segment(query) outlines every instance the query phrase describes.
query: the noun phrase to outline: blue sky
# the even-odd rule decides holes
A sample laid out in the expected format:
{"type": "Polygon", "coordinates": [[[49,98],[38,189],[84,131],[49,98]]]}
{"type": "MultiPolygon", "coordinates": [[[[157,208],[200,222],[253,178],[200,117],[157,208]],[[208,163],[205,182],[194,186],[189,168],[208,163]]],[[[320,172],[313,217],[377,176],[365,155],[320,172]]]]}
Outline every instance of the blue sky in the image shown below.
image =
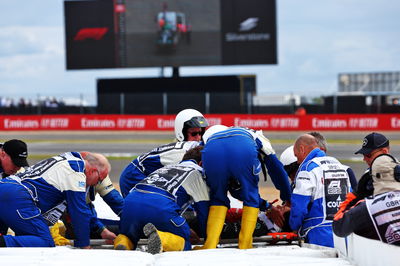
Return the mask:
{"type": "MultiPolygon", "coordinates": [[[[310,0],[277,0],[278,65],[215,67],[182,67],[180,71],[181,75],[256,74],[259,95],[290,93],[306,96],[330,95],[337,91],[337,73],[400,71],[400,1],[390,0],[326,0],[322,1],[310,0]]],[[[104,70],[65,71],[63,0],[0,0],[0,96],[17,98],[24,97],[32,99],[38,96],[74,97],[79,98],[81,94],[89,103],[96,104],[96,79],[108,77],[155,77],[159,75],[159,68],[140,68],[104,70]]],[[[171,72],[167,68],[166,75],[171,72]]]]}

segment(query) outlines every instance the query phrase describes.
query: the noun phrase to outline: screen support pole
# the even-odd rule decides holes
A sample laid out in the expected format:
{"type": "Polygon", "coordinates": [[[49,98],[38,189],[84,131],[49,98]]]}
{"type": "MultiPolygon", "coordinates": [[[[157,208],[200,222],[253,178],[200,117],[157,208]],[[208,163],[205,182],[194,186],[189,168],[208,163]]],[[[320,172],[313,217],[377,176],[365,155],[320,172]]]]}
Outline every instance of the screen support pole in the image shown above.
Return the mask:
{"type": "Polygon", "coordinates": [[[172,77],[175,78],[179,78],[180,77],[179,72],[179,67],[173,67],[172,77]]]}
{"type": "Polygon", "coordinates": [[[160,76],[162,79],[165,75],[164,74],[164,68],[162,65],[160,68],[160,76]]]}

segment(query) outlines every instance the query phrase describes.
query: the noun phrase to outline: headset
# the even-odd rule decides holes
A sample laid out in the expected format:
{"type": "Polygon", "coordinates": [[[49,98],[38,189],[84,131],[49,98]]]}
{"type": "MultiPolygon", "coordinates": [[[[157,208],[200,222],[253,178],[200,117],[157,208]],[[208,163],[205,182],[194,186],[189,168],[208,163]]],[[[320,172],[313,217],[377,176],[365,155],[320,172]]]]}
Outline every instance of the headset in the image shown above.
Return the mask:
{"type": "MultiPolygon", "coordinates": [[[[394,163],[396,163],[396,166],[394,168],[394,179],[398,182],[400,182],[400,164],[395,157],[390,154],[382,154],[380,155],[379,155],[372,161],[371,166],[369,170],[369,173],[372,177],[372,166],[375,160],[379,157],[383,156],[387,156],[391,158],[394,163]]],[[[377,173],[376,178],[380,179],[380,173],[377,173]]],[[[371,180],[372,182],[372,179],[371,180]]]]}

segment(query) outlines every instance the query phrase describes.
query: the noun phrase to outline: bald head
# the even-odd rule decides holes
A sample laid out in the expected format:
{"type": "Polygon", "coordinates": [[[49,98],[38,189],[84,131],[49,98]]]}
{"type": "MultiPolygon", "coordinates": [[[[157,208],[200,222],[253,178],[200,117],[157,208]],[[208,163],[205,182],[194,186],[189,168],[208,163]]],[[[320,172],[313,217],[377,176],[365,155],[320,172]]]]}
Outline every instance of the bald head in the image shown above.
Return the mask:
{"type": "Polygon", "coordinates": [[[109,173],[111,169],[111,166],[108,160],[104,155],[97,153],[85,152],[81,152],[81,154],[86,163],[85,164],[85,174],[87,178],[87,184],[90,185],[94,185],[103,180],[109,173]]]}
{"type": "Polygon", "coordinates": [[[297,138],[297,139],[294,145],[294,152],[298,163],[302,163],[309,153],[316,148],[319,147],[317,142],[313,135],[308,134],[304,134],[297,138]]]}

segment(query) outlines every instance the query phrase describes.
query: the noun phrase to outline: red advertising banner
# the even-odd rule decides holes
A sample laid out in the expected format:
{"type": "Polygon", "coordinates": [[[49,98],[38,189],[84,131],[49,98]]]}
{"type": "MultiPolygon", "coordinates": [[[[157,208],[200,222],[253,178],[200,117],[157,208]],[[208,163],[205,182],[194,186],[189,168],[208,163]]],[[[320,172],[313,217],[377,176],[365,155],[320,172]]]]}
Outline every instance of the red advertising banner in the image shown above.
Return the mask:
{"type": "MultiPolygon", "coordinates": [[[[332,114],[320,115],[278,115],[270,114],[266,115],[260,114],[255,115],[233,114],[211,114],[205,116],[210,125],[221,124],[229,126],[237,126],[274,131],[336,131],[341,131],[348,130],[355,131],[359,130],[372,131],[395,131],[400,130],[400,114],[370,114],[366,115],[354,114],[330,115],[332,114]]],[[[0,116],[0,131],[43,130],[127,130],[170,131],[174,129],[174,123],[175,115],[47,115],[13,116],[0,116]]]]}

